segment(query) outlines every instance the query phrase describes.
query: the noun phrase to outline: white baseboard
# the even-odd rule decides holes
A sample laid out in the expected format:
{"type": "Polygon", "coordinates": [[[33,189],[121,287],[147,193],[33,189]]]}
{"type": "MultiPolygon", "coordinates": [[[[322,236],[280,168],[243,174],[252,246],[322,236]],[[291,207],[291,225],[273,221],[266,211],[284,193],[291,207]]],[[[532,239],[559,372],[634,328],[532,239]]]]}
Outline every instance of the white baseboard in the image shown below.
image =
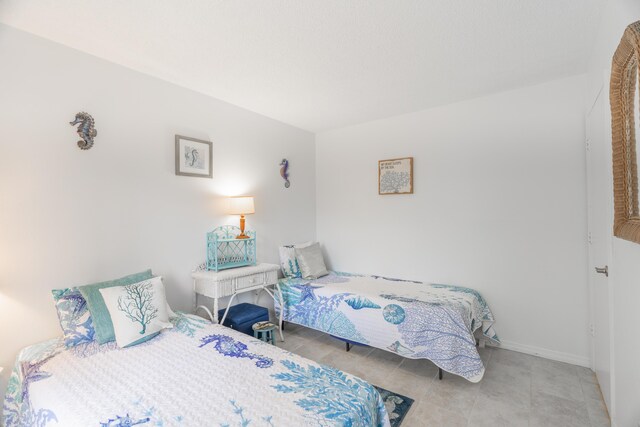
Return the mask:
{"type": "Polygon", "coordinates": [[[523,344],[509,341],[502,341],[500,345],[495,345],[487,341],[488,346],[500,348],[537,356],[544,358],[589,368],[591,368],[591,362],[589,358],[576,355],[523,344]]]}

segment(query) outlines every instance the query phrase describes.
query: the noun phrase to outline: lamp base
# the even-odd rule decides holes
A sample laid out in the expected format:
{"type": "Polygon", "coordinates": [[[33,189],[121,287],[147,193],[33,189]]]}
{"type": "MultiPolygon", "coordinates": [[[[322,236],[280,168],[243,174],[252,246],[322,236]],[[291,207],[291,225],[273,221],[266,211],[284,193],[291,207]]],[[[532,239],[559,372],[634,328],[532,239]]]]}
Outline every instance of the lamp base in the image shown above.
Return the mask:
{"type": "Polygon", "coordinates": [[[240,229],[241,233],[235,237],[237,238],[235,239],[247,239],[251,237],[246,234],[245,233],[245,216],[243,215],[241,215],[240,220],[240,229]]]}

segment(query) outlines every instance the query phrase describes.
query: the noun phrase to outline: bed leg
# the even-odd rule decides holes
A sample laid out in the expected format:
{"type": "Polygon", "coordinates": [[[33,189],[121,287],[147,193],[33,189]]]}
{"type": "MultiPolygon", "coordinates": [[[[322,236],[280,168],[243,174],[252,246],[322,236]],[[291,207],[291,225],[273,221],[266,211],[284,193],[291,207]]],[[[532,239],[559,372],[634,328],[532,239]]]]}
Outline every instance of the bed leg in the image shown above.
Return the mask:
{"type": "Polygon", "coordinates": [[[439,380],[442,380],[443,378],[443,371],[440,367],[439,370],[438,374],[439,380]]]}
{"type": "Polygon", "coordinates": [[[285,330],[285,326],[286,322],[284,321],[282,321],[281,330],[283,331],[285,330]]]}
{"type": "Polygon", "coordinates": [[[345,342],[346,346],[346,351],[349,352],[351,348],[351,346],[349,342],[345,342]]]}

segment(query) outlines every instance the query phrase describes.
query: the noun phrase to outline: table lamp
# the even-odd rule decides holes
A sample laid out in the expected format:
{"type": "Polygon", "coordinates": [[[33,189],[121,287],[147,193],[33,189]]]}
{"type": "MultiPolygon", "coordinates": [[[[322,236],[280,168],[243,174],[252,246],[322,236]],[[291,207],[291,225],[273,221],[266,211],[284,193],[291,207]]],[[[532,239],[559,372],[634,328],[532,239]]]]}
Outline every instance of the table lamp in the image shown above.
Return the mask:
{"type": "Polygon", "coordinates": [[[235,238],[239,239],[245,239],[250,237],[245,234],[245,215],[251,214],[255,214],[254,203],[254,198],[251,196],[240,196],[238,197],[230,197],[228,206],[227,213],[233,215],[240,215],[240,229],[241,233],[235,238]]]}

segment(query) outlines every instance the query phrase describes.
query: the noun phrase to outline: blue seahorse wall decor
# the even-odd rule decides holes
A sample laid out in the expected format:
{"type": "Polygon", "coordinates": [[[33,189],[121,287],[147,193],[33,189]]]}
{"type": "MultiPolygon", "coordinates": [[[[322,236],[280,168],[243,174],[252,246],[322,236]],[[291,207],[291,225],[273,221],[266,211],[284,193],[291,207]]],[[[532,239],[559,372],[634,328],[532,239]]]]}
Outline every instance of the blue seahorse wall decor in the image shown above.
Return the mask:
{"type": "Polygon", "coordinates": [[[285,181],[285,185],[284,183],[285,188],[290,188],[289,173],[288,174],[289,163],[288,161],[285,157],[280,164],[281,168],[280,173],[282,177],[285,181]]]}
{"type": "Polygon", "coordinates": [[[91,149],[94,143],[94,139],[97,135],[97,132],[94,126],[95,122],[92,116],[85,112],[77,113],[74,120],[70,122],[70,125],[75,126],[77,125],[77,133],[81,139],[77,143],[78,147],[83,150],[91,149]]]}

